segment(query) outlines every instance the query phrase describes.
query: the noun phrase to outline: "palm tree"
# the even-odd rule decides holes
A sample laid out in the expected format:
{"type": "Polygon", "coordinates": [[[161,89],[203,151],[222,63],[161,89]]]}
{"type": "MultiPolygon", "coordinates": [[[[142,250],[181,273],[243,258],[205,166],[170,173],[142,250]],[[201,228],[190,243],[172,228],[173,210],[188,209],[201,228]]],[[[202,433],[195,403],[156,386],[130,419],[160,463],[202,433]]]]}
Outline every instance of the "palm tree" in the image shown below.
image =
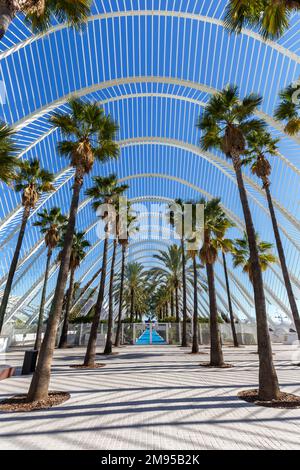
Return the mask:
{"type": "Polygon", "coordinates": [[[6,0],[0,2],[0,40],[3,38],[15,16],[20,13],[24,14],[27,22],[31,24],[31,28],[34,33],[47,30],[51,25],[51,17],[53,14],[60,23],[67,23],[72,26],[78,27],[87,20],[89,14],[92,1],[90,0],[78,0],[74,1],[68,0],[11,0],[6,0]]]}
{"type": "Polygon", "coordinates": [[[115,339],[115,345],[117,348],[120,344],[120,339],[123,305],[124,282],[125,274],[125,261],[126,253],[128,246],[129,242],[129,238],[133,233],[138,231],[139,227],[136,225],[137,217],[133,215],[130,211],[131,207],[130,203],[128,203],[127,210],[128,214],[127,219],[127,232],[126,237],[119,237],[119,243],[121,246],[122,255],[121,264],[120,282],[119,289],[119,306],[117,323],[117,327],[115,339]]]}
{"type": "Polygon", "coordinates": [[[285,126],[284,131],[288,134],[293,136],[300,132],[300,108],[299,93],[295,85],[291,84],[280,92],[279,95],[280,101],[278,105],[275,110],[274,117],[278,120],[283,122],[285,126]]]}
{"type": "Polygon", "coordinates": [[[61,209],[57,207],[54,207],[49,210],[45,209],[40,213],[38,213],[39,220],[32,225],[39,227],[41,232],[44,236],[45,243],[47,250],[47,254],[45,274],[38,319],[37,330],[34,349],[39,351],[41,344],[42,328],[44,315],[47,287],[51,260],[53,251],[57,246],[60,240],[63,227],[64,227],[68,219],[61,213],[61,209]]]}
{"type": "Polygon", "coordinates": [[[262,275],[255,235],[255,231],[241,169],[241,156],[246,152],[247,140],[252,131],[262,131],[265,127],[265,123],[253,117],[254,112],[262,102],[262,98],[254,94],[247,96],[240,102],[238,88],[230,85],[222,91],[211,97],[202,117],[199,121],[198,126],[203,132],[201,139],[202,148],[206,150],[214,148],[222,150],[232,161],[235,173],[244,215],[251,257],[255,306],[256,310],[259,362],[259,396],[261,400],[269,400],[276,399],[279,394],[278,380],[273,361],[271,343],[269,333],[264,290],[262,275]]]}
{"type": "Polygon", "coordinates": [[[72,97],[69,101],[70,115],[59,112],[54,113],[51,118],[51,123],[60,129],[66,140],[58,143],[58,149],[61,155],[69,158],[72,165],[75,169],[75,173],[72,198],[70,207],[68,223],[65,234],[65,243],[62,253],[59,272],[44,339],[42,344],[35,372],[32,379],[27,400],[32,401],[47,399],[51,372],[51,366],[58,326],[61,314],[66,284],[68,276],[72,245],[80,194],[85,176],[92,170],[95,159],[103,163],[108,159],[117,157],[119,150],[117,144],[113,141],[118,127],[109,116],[105,116],[102,108],[96,103],[85,102],[72,97]]]}
{"type": "Polygon", "coordinates": [[[159,255],[154,255],[153,258],[159,261],[164,264],[164,267],[152,268],[149,272],[155,279],[164,280],[164,282],[170,286],[171,292],[174,292],[175,296],[175,302],[176,322],[179,323],[180,322],[179,309],[179,290],[182,285],[182,253],[180,248],[175,244],[169,246],[167,251],[160,251],[159,255]]]}
{"type": "Polygon", "coordinates": [[[11,291],[14,277],[17,267],[21,249],[27,224],[31,210],[35,208],[38,200],[42,193],[52,191],[55,189],[52,184],[54,178],[53,174],[41,168],[38,160],[34,160],[30,161],[26,160],[19,164],[19,170],[15,177],[15,190],[22,193],[22,200],[23,212],[20,230],[13,258],[10,267],[0,309],[0,334],[2,328],[9,298],[11,291]]]}
{"type": "MultiPolygon", "coordinates": [[[[120,220],[120,199],[113,203],[116,213],[115,229],[113,245],[113,252],[112,256],[110,277],[109,292],[109,304],[108,321],[106,342],[104,352],[107,355],[112,354],[112,344],[113,324],[114,286],[115,265],[117,249],[118,244],[119,240],[120,232],[122,230],[121,226],[122,222],[120,220]]],[[[117,196],[119,197],[130,187],[126,185],[118,186],[119,191],[117,196]]]]}
{"type": "Polygon", "coordinates": [[[226,27],[235,32],[240,33],[243,27],[252,26],[258,27],[260,33],[264,39],[275,39],[281,36],[289,26],[289,20],[292,12],[300,10],[300,0],[229,0],[225,13],[224,21],[226,27]]]}
{"type": "Polygon", "coordinates": [[[86,193],[93,201],[93,207],[96,212],[103,206],[104,210],[100,217],[104,220],[104,242],[102,264],[102,269],[99,290],[95,308],[95,312],[92,323],[86,352],[84,362],[85,367],[94,367],[95,363],[97,334],[99,325],[104,297],[105,286],[107,266],[108,244],[109,240],[109,230],[112,225],[111,216],[109,212],[109,206],[114,205],[120,195],[127,189],[126,185],[118,185],[117,176],[113,174],[106,177],[97,177],[93,178],[94,186],[88,189],[86,193]]]}
{"type": "Polygon", "coordinates": [[[16,148],[12,139],[13,134],[14,130],[4,123],[0,123],[0,181],[8,184],[14,179],[15,175],[15,171],[18,165],[18,159],[14,155],[16,148]]]}
{"type": "MultiPolygon", "coordinates": [[[[86,236],[85,232],[75,232],[73,236],[72,248],[71,253],[69,270],[70,274],[69,286],[66,298],[66,304],[65,308],[63,325],[60,338],[59,344],[58,348],[62,349],[67,347],[68,337],[69,318],[73,300],[74,300],[74,288],[75,272],[79,267],[86,254],[86,249],[91,246],[89,241],[84,237],[86,236]]],[[[60,241],[59,245],[63,250],[64,242],[64,237],[60,241]]],[[[62,250],[59,254],[58,259],[60,262],[62,254],[62,250]]]]}
{"type": "MultiPolygon", "coordinates": [[[[235,268],[239,266],[243,268],[243,272],[247,274],[252,285],[254,281],[254,275],[253,268],[251,260],[251,256],[247,234],[244,232],[244,237],[240,239],[236,239],[234,242],[233,260],[233,264],[235,268]]],[[[263,272],[267,270],[271,264],[276,262],[276,257],[272,253],[273,244],[265,241],[260,241],[258,234],[256,234],[256,240],[259,258],[260,267],[263,272]]]]}
{"type": "Polygon", "coordinates": [[[222,367],[224,363],[222,348],[221,337],[219,326],[216,295],[214,269],[214,265],[217,260],[220,246],[221,243],[224,250],[225,246],[225,233],[232,225],[228,218],[226,216],[220,204],[220,199],[216,198],[207,202],[204,200],[200,201],[204,206],[204,242],[202,247],[200,250],[200,259],[202,263],[206,265],[209,294],[210,314],[210,325],[211,353],[210,366],[217,367],[222,367]]]}
{"type": "Polygon", "coordinates": [[[126,303],[128,306],[129,315],[130,323],[133,323],[137,305],[138,304],[137,299],[142,300],[144,297],[145,290],[145,286],[147,275],[144,269],[142,264],[136,262],[132,262],[125,265],[124,282],[124,295],[126,303]]]}
{"type": "Polygon", "coordinates": [[[260,178],[263,184],[263,188],[266,193],[275,238],[283,275],[285,285],[295,325],[299,340],[300,340],[300,320],[299,313],[292,287],[288,270],[284,251],[274,208],[270,187],[271,183],[269,178],[271,174],[272,168],[267,156],[274,156],[278,155],[277,144],[279,140],[277,139],[273,139],[268,132],[259,133],[253,132],[248,140],[249,145],[249,149],[247,153],[248,158],[245,163],[251,163],[251,169],[253,174],[260,178]]]}
{"type": "Polygon", "coordinates": [[[181,210],[172,211],[172,204],[170,207],[170,224],[178,230],[176,230],[180,237],[181,246],[182,264],[182,340],[181,347],[187,347],[187,296],[186,273],[186,260],[185,247],[184,224],[184,202],[180,199],[176,199],[175,203],[178,209],[181,210]]]}

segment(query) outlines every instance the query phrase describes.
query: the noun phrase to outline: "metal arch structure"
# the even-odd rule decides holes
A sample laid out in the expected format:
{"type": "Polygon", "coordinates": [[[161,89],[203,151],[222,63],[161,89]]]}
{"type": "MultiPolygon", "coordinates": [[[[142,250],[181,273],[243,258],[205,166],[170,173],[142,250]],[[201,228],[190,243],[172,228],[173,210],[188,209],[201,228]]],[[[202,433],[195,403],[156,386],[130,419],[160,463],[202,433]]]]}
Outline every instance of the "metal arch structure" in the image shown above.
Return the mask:
{"type": "MultiPolygon", "coordinates": [[[[140,137],[118,142],[121,149],[129,146],[152,145],[161,145],[180,148],[207,160],[211,164],[215,166],[229,179],[237,186],[235,178],[230,172],[232,172],[232,168],[231,164],[210,152],[204,151],[193,145],[173,139],[152,137],[140,137]]],[[[13,228],[8,237],[3,240],[0,244],[0,249],[14,234],[18,229],[22,214],[22,207],[20,206],[3,221],[0,225],[0,235],[8,226],[13,228]]],[[[55,179],[55,192],[59,191],[64,184],[68,183],[73,176],[74,170],[68,167],[57,175],[55,179]]],[[[300,229],[300,222],[273,197],[274,205],[287,220],[298,230],[300,229]]],[[[261,195],[265,197],[264,191],[248,176],[244,175],[245,182],[261,195]]],[[[46,197],[42,197],[34,210],[30,213],[30,218],[51,198],[52,194],[50,192],[46,197]]],[[[291,237],[284,227],[279,224],[281,231],[297,249],[300,249],[299,245],[291,237]]],[[[269,210],[250,193],[251,198],[270,219],[269,210]]]]}
{"type": "MultiPolygon", "coordinates": [[[[296,199],[299,185],[300,167],[298,159],[300,138],[284,135],[283,127],[272,118],[278,90],[300,76],[300,48],[294,39],[300,36],[297,27],[300,15],[293,16],[291,30],[278,41],[265,41],[253,30],[243,30],[240,36],[229,36],[224,29],[222,19],[227,1],[195,0],[176,2],[169,0],[136,0],[135,10],[130,0],[95,0],[85,32],[78,34],[53,18],[53,25],[47,34],[32,36],[20,17],[15,20],[0,46],[0,78],[6,86],[6,102],[0,103],[1,118],[16,128],[16,139],[21,149],[20,158],[26,159],[39,155],[43,165],[56,173],[56,193],[43,197],[30,219],[34,221],[39,208],[58,204],[67,213],[73,171],[57,158],[56,143],[60,137],[58,131],[49,127],[47,120],[52,111],[58,109],[67,112],[66,99],[75,92],[85,100],[96,100],[119,121],[121,128],[119,139],[121,150],[120,161],[109,164],[99,171],[117,173],[121,180],[131,177],[130,199],[151,195],[155,198],[190,198],[198,193],[206,197],[223,196],[223,206],[236,224],[235,235],[243,229],[242,214],[236,196],[236,184],[231,165],[217,152],[204,153],[197,147],[199,137],[193,130],[195,119],[205,106],[209,97],[230,82],[238,84],[243,94],[254,91],[264,95],[265,99],[257,115],[266,120],[273,135],[282,137],[279,159],[274,163],[274,201],[296,295],[300,296],[299,209],[298,202],[292,203],[290,195],[296,199]],[[279,188],[289,186],[289,195],[279,188]]],[[[9,189],[0,186],[0,284],[4,284],[21,216],[20,199],[9,189]]],[[[17,299],[24,298],[37,281],[38,273],[33,273],[34,267],[44,256],[43,241],[33,228],[29,226],[21,255],[14,290],[17,299]]],[[[245,169],[244,176],[256,228],[262,232],[267,226],[266,239],[272,238],[265,195],[251,174],[245,169]]],[[[266,288],[270,302],[287,315],[289,310],[278,264],[266,275],[266,288]]],[[[87,200],[81,200],[78,225],[82,228],[91,226],[91,213],[87,200]]],[[[241,289],[247,289],[247,283],[236,276],[241,289]]],[[[90,230],[91,240],[95,246],[95,234],[90,230]]],[[[86,273],[90,270],[92,263],[86,262],[86,273]]],[[[248,308],[245,295],[244,309],[248,308]]]]}
{"type": "MultiPolygon", "coordinates": [[[[97,20],[104,20],[125,17],[144,17],[156,15],[157,16],[173,16],[191,20],[199,21],[208,23],[223,27],[224,25],[222,20],[202,15],[182,12],[157,10],[154,9],[150,10],[137,10],[112,12],[89,16],[87,20],[89,22],[97,20]]],[[[64,23],[52,27],[47,31],[30,37],[22,41],[0,53],[0,60],[7,57],[25,47],[60,30],[68,28],[68,24],[64,23]]],[[[273,41],[267,40],[265,43],[285,56],[289,57],[300,64],[300,60],[299,56],[288,49],[273,41]]],[[[243,28],[241,34],[251,37],[261,42],[263,41],[262,37],[254,31],[243,28]]]]}
{"type": "MultiPolygon", "coordinates": [[[[120,183],[127,182],[129,180],[143,178],[164,178],[179,182],[190,187],[197,192],[209,199],[213,197],[210,193],[182,179],[170,176],[171,175],[151,174],[143,174],[139,175],[133,175],[120,179],[120,183]]],[[[30,294],[28,297],[27,291],[24,295],[14,307],[13,313],[7,315],[6,322],[20,310],[40,292],[43,280],[43,274],[30,289],[30,294]]],[[[288,316],[290,316],[289,310],[266,283],[266,291],[269,299],[273,302],[288,316]]],[[[228,215],[236,224],[239,231],[243,233],[244,227],[243,222],[236,216],[229,209],[223,205],[224,210],[228,215]]],[[[240,282],[231,270],[228,271],[234,282],[251,303],[251,295],[240,282]]],[[[80,210],[83,210],[88,204],[89,200],[88,198],[81,202],[80,210]]],[[[87,229],[87,233],[93,229],[98,222],[93,222],[87,229]]],[[[53,264],[51,269],[51,273],[50,277],[54,275],[57,270],[53,264]]],[[[101,242],[97,242],[89,251],[93,251],[101,242]]],[[[145,200],[145,198],[135,198],[133,202],[138,202],[140,199],[145,200]]],[[[43,245],[43,239],[40,239],[39,246],[43,245]]],[[[278,276],[277,272],[272,268],[271,268],[277,277],[278,276]]],[[[48,304],[52,297],[50,294],[48,304]]],[[[31,254],[29,254],[27,258],[31,258],[31,254]]],[[[158,201],[161,198],[155,197],[158,201]]],[[[36,258],[32,264],[36,263],[36,258]]],[[[18,279],[14,282],[18,283],[18,279]]]]}

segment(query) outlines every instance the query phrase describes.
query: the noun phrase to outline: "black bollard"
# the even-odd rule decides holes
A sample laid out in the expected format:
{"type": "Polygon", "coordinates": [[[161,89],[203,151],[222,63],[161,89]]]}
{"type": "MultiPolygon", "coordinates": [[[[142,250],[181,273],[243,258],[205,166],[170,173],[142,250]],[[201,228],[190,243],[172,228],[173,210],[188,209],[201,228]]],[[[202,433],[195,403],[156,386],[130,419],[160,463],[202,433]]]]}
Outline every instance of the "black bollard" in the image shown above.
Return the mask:
{"type": "Polygon", "coordinates": [[[34,372],[35,370],[37,359],[38,354],[38,350],[27,350],[25,352],[22,370],[22,375],[28,375],[34,372]]]}

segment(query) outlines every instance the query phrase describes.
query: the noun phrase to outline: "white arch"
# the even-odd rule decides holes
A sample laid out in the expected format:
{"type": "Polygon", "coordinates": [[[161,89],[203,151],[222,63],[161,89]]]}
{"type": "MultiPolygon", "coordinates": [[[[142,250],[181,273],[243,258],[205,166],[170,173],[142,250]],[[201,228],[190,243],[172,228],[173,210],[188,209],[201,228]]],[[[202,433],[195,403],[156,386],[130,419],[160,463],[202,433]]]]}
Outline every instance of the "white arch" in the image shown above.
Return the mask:
{"type": "MultiPolygon", "coordinates": [[[[131,10],[127,11],[108,12],[89,16],[87,21],[90,22],[97,20],[111,19],[125,17],[139,17],[144,16],[173,17],[208,23],[211,24],[224,27],[224,23],[222,20],[215,18],[193,13],[177,11],[159,10],[131,10]]],[[[24,40],[0,53],[0,60],[5,58],[25,47],[33,43],[58,31],[68,28],[68,23],[58,24],[48,29],[47,31],[40,34],[33,35],[25,40],[24,40]]],[[[300,56],[272,40],[264,40],[261,35],[249,29],[243,28],[241,33],[269,46],[283,55],[293,60],[298,63],[300,63],[300,56]]]]}
{"type": "MultiPolygon", "coordinates": [[[[203,84],[191,81],[172,77],[152,76],[130,76],[123,78],[119,78],[99,83],[88,87],[84,87],[69,94],[65,94],[60,98],[36,110],[15,123],[14,127],[17,132],[22,129],[35,120],[52,111],[66,102],[71,97],[75,95],[81,97],[94,92],[121,85],[141,83],[159,83],[181,86],[210,94],[215,94],[220,90],[203,84]]],[[[256,111],[256,115],[263,119],[272,127],[285,134],[283,125],[262,111],[256,111]]],[[[287,136],[299,144],[300,144],[300,137],[296,136],[287,136]]]]}

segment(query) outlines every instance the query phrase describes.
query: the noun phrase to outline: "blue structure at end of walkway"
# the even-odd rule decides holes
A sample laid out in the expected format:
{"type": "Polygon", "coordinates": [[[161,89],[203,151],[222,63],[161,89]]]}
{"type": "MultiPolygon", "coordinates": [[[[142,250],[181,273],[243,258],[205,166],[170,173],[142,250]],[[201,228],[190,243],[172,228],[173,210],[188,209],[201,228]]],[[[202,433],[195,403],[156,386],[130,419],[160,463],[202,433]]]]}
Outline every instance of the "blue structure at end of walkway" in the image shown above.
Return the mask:
{"type": "Polygon", "coordinates": [[[152,332],[152,340],[151,342],[150,330],[151,329],[147,328],[140,337],[136,340],[136,344],[138,345],[163,344],[167,344],[165,340],[153,329],[152,332]]]}

